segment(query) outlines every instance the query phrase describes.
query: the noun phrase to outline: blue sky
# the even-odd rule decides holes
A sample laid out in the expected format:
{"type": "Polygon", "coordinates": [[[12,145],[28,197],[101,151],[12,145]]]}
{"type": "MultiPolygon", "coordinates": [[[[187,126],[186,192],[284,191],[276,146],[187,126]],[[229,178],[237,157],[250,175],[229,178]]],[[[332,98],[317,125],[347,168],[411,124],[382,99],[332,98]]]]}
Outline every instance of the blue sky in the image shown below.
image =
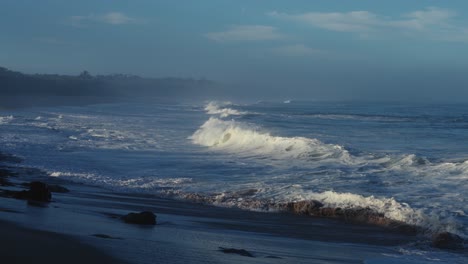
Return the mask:
{"type": "Polygon", "coordinates": [[[175,76],[213,79],[242,89],[273,93],[283,96],[334,99],[360,98],[421,99],[461,100],[468,97],[468,9],[468,1],[339,1],[219,0],[115,1],[3,0],[0,5],[0,65],[17,70],[29,72],[76,74],[85,69],[94,74],[129,73],[152,77],[175,76]]]}

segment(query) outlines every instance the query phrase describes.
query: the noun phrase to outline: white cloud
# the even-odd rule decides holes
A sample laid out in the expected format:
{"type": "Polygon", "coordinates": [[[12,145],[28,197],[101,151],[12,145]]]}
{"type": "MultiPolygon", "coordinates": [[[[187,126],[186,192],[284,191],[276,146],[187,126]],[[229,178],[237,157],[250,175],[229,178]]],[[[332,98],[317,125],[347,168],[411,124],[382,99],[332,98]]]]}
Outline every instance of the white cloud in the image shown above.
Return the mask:
{"type": "Polygon", "coordinates": [[[113,25],[119,25],[135,23],[139,20],[131,17],[119,12],[110,12],[108,13],[96,15],[97,14],[91,14],[84,16],[74,16],[70,17],[71,25],[78,27],[82,27],[87,25],[91,23],[103,23],[113,25]]]}
{"type": "Polygon", "coordinates": [[[210,39],[218,42],[241,41],[255,41],[270,40],[279,39],[285,37],[279,33],[275,27],[259,25],[238,25],[234,26],[231,26],[228,30],[219,32],[211,32],[204,35],[210,39]]]}
{"type": "Polygon", "coordinates": [[[466,28],[455,25],[453,20],[458,14],[452,10],[434,7],[428,7],[428,8],[401,15],[395,18],[380,15],[367,11],[335,12],[311,12],[295,14],[281,13],[275,11],[268,13],[270,17],[302,23],[306,25],[333,31],[355,33],[364,36],[375,33],[423,33],[433,39],[445,40],[468,39],[458,36],[468,30],[466,28]]]}
{"type": "Polygon", "coordinates": [[[365,11],[355,11],[344,13],[332,12],[334,13],[325,13],[313,12],[291,15],[292,14],[280,13],[275,11],[268,14],[273,17],[305,23],[317,27],[336,31],[351,32],[362,32],[370,30],[372,26],[379,22],[379,20],[375,14],[365,11]]]}
{"type": "Polygon", "coordinates": [[[106,23],[115,25],[132,23],[133,21],[134,23],[135,19],[129,17],[122,13],[116,12],[110,12],[99,17],[100,20],[106,23]]]}
{"type": "Polygon", "coordinates": [[[309,56],[313,56],[321,54],[324,54],[324,51],[316,49],[306,46],[303,44],[298,44],[294,45],[290,45],[273,48],[272,51],[273,52],[280,55],[289,56],[302,57],[309,56]]]}

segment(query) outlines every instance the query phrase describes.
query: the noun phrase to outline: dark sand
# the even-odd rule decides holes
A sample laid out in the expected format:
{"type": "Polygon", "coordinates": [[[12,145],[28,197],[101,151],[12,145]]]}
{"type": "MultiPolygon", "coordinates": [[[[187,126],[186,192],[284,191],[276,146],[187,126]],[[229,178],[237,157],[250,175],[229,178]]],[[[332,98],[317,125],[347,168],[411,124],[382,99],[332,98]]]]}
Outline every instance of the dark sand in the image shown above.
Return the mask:
{"type": "Polygon", "coordinates": [[[8,222],[0,221],[0,263],[13,263],[17,264],[26,263],[38,263],[61,264],[65,263],[69,264],[98,263],[124,263],[121,261],[117,260],[90,246],[82,243],[69,237],[55,233],[28,229],[20,227],[8,222]]]}

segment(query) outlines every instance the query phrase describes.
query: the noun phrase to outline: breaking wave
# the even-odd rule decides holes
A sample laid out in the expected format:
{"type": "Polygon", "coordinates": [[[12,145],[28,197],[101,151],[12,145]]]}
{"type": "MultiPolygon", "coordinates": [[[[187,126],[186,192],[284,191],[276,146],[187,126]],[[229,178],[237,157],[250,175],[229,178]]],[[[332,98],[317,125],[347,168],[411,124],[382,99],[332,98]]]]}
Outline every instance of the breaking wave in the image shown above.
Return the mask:
{"type": "Polygon", "coordinates": [[[301,137],[294,137],[290,138],[286,137],[273,136],[265,132],[260,132],[236,121],[225,121],[212,117],[202,125],[190,138],[193,143],[200,145],[230,152],[235,152],[240,154],[264,156],[273,156],[276,158],[299,158],[322,159],[331,159],[338,160],[345,163],[350,161],[350,154],[342,146],[329,144],[325,144],[316,139],[312,139],[301,137]]]}

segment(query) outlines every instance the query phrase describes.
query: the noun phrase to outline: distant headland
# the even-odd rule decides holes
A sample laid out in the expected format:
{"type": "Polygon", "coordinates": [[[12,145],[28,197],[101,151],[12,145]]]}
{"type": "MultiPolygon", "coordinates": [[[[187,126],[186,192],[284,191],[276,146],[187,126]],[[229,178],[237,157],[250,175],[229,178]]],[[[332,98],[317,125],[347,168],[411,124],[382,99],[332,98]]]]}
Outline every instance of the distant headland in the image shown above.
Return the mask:
{"type": "Polygon", "coordinates": [[[151,96],[191,96],[205,94],[210,94],[215,91],[215,82],[203,79],[181,78],[170,77],[164,78],[145,78],[134,75],[123,74],[101,75],[91,75],[88,71],[84,71],[75,76],[69,75],[47,74],[27,74],[16,71],[10,70],[4,67],[0,67],[0,96],[81,96],[104,97],[151,96]]]}

